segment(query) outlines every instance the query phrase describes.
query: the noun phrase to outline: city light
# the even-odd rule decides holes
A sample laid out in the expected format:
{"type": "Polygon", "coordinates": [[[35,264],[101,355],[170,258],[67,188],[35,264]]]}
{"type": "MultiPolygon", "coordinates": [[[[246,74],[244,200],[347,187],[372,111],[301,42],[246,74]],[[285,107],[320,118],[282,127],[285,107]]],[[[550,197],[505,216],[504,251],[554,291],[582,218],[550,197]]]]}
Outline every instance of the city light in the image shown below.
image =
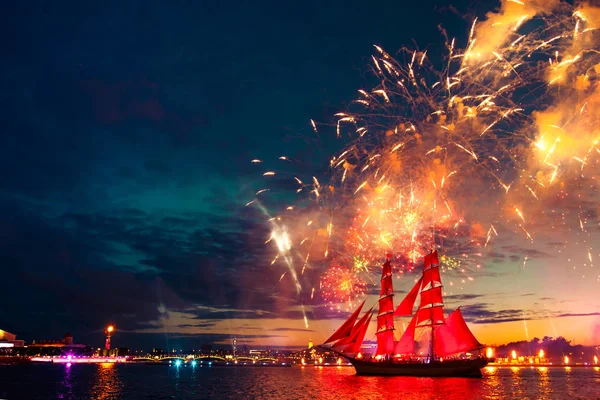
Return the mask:
{"type": "Polygon", "coordinates": [[[516,359],[517,358],[517,354],[515,350],[514,349],[511,353],[511,355],[512,359],[516,359]]]}
{"type": "Polygon", "coordinates": [[[194,359],[191,363],[192,366],[195,367],[197,363],[196,359],[195,361],[194,359]]]}
{"type": "Polygon", "coordinates": [[[107,332],[110,333],[112,333],[114,331],[114,327],[113,325],[109,325],[107,328],[107,332]]]}
{"type": "Polygon", "coordinates": [[[594,356],[594,365],[597,365],[598,363],[598,358],[595,354],[594,356]]]}
{"type": "Polygon", "coordinates": [[[545,354],[544,352],[545,351],[541,349],[539,352],[539,358],[542,359],[543,359],[545,354]]]}
{"type": "Polygon", "coordinates": [[[178,368],[181,364],[181,359],[180,361],[179,359],[175,361],[175,364],[178,368]]]}
{"type": "Polygon", "coordinates": [[[567,356],[564,357],[564,362],[565,364],[569,364],[569,357],[567,356]]]}
{"type": "Polygon", "coordinates": [[[486,357],[488,358],[492,358],[493,356],[493,348],[489,347],[488,347],[486,351],[486,357]]]}

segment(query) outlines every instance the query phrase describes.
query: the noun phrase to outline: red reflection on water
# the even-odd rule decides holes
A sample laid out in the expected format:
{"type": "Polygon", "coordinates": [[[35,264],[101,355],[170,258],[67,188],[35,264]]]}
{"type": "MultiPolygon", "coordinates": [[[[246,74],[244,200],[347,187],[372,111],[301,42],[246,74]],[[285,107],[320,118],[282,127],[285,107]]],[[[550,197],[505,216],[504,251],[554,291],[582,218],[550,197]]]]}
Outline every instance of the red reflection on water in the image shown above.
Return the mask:
{"type": "Polygon", "coordinates": [[[484,398],[490,392],[485,388],[483,379],[473,378],[441,378],[358,376],[354,374],[354,370],[349,368],[342,372],[339,368],[325,368],[315,373],[321,374],[320,380],[324,382],[327,392],[334,394],[336,398],[350,398],[373,399],[389,398],[414,399],[442,399],[446,400],[457,399],[484,398]]]}

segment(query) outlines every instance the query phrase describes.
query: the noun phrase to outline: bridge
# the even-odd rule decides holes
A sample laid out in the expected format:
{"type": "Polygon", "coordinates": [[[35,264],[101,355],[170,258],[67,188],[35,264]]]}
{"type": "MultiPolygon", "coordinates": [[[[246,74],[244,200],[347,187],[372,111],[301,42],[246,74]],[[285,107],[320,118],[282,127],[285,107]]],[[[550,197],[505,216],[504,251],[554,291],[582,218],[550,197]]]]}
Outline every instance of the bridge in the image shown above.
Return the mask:
{"type": "Polygon", "coordinates": [[[183,362],[200,361],[200,362],[207,361],[223,361],[236,363],[241,362],[247,363],[248,362],[262,363],[267,362],[277,362],[277,359],[270,357],[255,358],[243,356],[232,358],[226,358],[214,355],[201,355],[197,356],[191,355],[185,356],[164,355],[152,357],[144,356],[132,357],[132,361],[153,361],[157,362],[162,361],[172,361],[179,360],[183,362]]]}

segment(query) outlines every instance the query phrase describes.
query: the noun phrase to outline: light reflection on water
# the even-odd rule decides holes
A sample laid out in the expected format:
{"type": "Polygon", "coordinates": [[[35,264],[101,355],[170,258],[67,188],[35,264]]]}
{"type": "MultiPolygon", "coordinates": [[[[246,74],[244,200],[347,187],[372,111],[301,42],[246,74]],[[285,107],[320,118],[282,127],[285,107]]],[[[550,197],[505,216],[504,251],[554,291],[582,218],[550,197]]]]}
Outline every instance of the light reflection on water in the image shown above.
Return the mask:
{"type": "Polygon", "coordinates": [[[73,397],[73,384],[72,379],[71,364],[69,363],[64,366],[65,369],[64,376],[58,389],[57,394],[57,398],[62,399],[68,399],[73,397]]]}
{"type": "Polygon", "coordinates": [[[528,367],[497,368],[489,366],[483,370],[484,379],[462,378],[366,377],[356,376],[353,369],[348,367],[294,367],[288,368],[216,367],[183,365],[179,367],[164,365],[120,365],[116,364],[76,365],[69,367],[65,365],[32,364],[0,367],[0,380],[9,383],[0,385],[0,398],[17,399],[45,399],[52,398],[71,399],[82,398],[105,399],[123,398],[132,399],[192,398],[245,399],[277,399],[281,398],[308,399],[350,398],[373,399],[387,398],[452,400],[457,399],[549,399],[580,398],[591,399],[600,398],[600,368],[528,367]]]}
{"type": "Polygon", "coordinates": [[[90,393],[92,398],[100,400],[112,399],[118,396],[122,391],[122,385],[115,363],[101,363],[97,369],[95,374],[95,381],[90,393]]]}

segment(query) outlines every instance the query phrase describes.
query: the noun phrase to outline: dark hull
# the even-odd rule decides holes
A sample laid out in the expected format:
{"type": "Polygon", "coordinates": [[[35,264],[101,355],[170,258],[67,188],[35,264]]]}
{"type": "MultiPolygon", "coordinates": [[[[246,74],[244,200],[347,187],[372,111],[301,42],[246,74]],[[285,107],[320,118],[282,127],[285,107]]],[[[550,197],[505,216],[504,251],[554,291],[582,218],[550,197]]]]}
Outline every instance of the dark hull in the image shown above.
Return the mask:
{"type": "Polygon", "coordinates": [[[482,377],[481,369],[488,364],[488,360],[484,358],[478,358],[469,360],[450,360],[441,362],[437,361],[429,363],[392,362],[388,361],[381,362],[377,361],[367,361],[355,359],[350,359],[350,361],[355,368],[358,375],[379,375],[402,376],[435,377],[482,377]]]}

